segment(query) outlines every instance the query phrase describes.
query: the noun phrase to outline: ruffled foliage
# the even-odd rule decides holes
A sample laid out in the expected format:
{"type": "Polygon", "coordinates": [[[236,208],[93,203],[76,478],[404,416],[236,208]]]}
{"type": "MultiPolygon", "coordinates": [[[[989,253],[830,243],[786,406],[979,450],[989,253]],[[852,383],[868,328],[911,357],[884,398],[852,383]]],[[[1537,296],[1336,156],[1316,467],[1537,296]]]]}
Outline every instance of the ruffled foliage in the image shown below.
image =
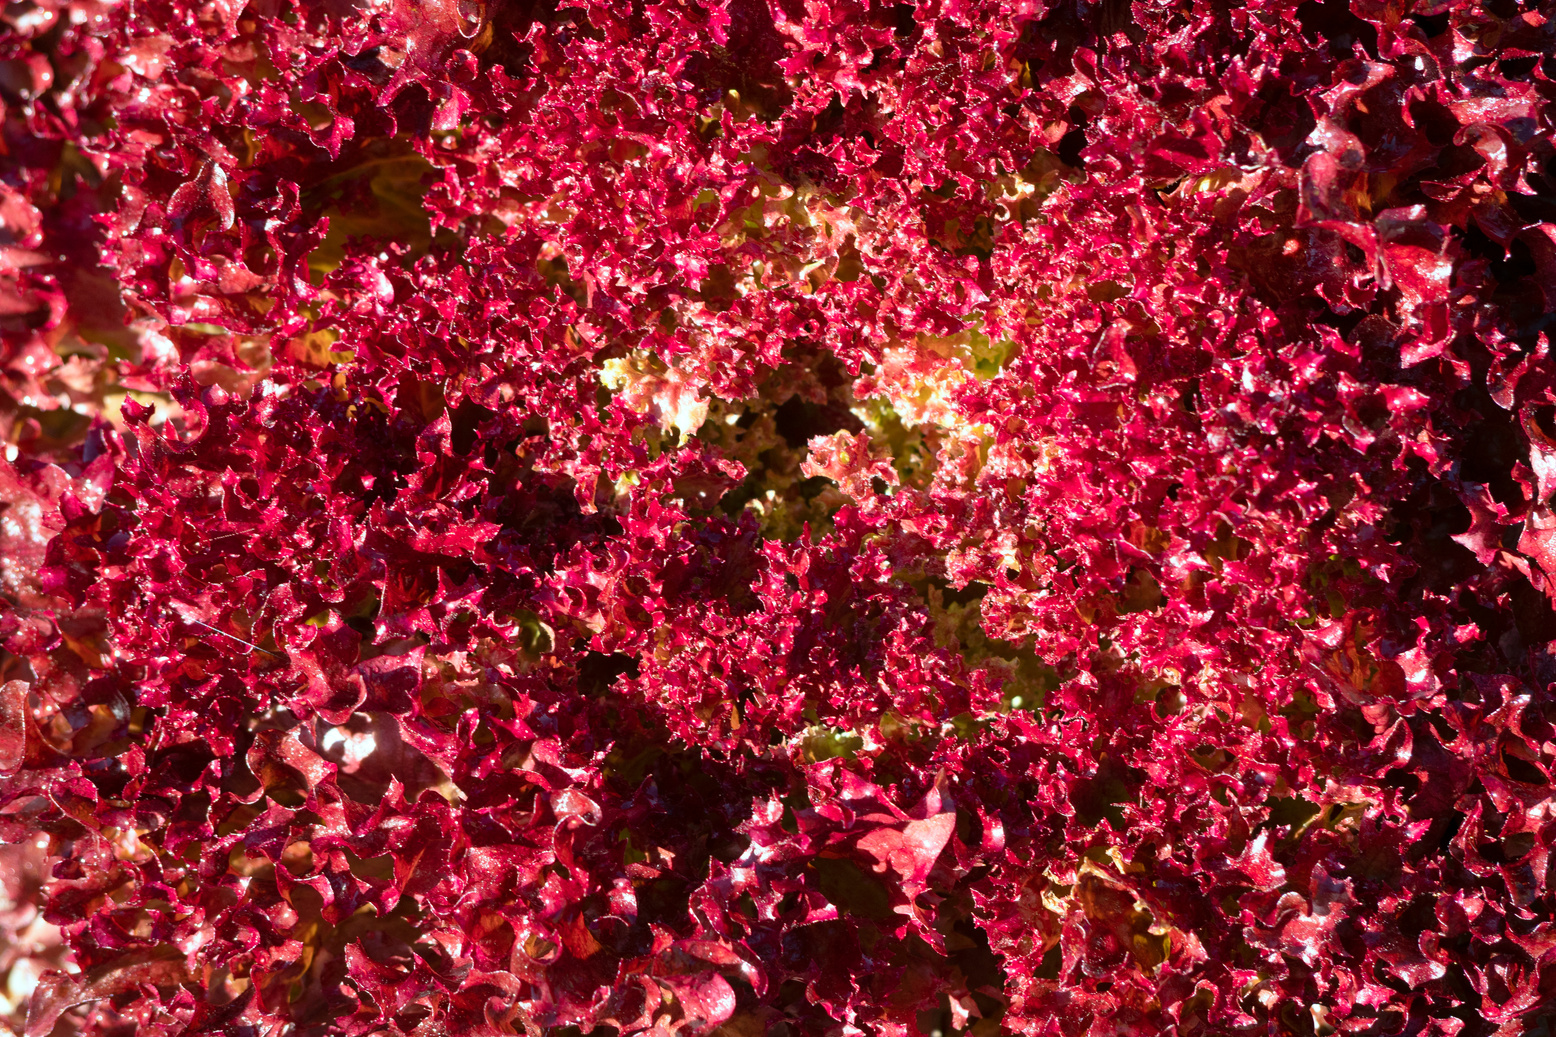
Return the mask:
{"type": "Polygon", "coordinates": [[[0,594],[0,932],[11,1025],[33,1037],[55,1034],[979,1034],[1513,1035],[1540,1032],[1556,995],[1556,809],[1556,359],[1555,8],[1506,0],[1134,0],[303,0],[17,0],[0,29],[0,594]]]}

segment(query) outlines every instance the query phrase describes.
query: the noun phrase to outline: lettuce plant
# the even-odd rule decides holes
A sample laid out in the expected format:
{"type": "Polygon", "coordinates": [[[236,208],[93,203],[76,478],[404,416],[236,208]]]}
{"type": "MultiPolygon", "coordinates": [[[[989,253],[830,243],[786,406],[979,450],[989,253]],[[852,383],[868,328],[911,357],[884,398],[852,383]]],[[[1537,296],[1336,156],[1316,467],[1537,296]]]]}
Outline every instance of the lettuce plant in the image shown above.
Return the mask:
{"type": "Polygon", "coordinates": [[[916,0],[15,0],[0,19],[0,929],[5,1025],[25,1035],[577,1035],[1458,1035],[1547,1034],[1556,991],[1556,806],[1556,360],[1556,6],[1507,0],[916,0]]]}

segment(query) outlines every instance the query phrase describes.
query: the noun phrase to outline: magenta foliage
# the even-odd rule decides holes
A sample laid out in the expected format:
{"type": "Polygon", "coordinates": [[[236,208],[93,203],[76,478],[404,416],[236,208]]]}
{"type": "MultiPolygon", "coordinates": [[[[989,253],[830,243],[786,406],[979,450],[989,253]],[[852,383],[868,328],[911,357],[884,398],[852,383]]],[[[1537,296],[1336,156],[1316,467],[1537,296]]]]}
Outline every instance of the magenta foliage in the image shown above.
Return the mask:
{"type": "Polygon", "coordinates": [[[19,0],[0,31],[0,432],[0,791],[5,947],[12,1021],[31,1037],[58,1034],[921,1034],[1522,1034],[1544,1025],[1556,997],[1553,770],[1556,765],[1556,165],[1556,6],[1508,1],[865,0],[19,0]]]}

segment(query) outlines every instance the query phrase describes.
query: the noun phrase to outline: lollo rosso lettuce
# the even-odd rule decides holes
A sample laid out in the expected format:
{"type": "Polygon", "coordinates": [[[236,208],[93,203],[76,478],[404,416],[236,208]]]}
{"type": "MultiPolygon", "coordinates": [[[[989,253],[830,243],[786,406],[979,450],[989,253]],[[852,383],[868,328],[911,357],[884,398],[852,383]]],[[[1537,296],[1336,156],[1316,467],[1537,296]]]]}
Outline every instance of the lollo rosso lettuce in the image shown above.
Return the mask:
{"type": "Polygon", "coordinates": [[[17,0],[0,21],[0,1022],[19,1035],[480,1035],[1414,1035],[1548,1035],[1555,1001],[1556,535],[1556,6],[1508,1],[638,0],[17,0]]]}

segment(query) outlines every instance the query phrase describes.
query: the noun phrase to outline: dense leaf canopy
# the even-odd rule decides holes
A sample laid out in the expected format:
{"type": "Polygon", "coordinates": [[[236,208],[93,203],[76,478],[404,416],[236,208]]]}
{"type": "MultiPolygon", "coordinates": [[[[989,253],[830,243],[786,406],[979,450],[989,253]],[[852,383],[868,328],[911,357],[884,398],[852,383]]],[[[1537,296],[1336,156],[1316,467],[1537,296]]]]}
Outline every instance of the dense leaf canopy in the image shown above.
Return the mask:
{"type": "Polygon", "coordinates": [[[1556,993],[1556,806],[1556,357],[1556,6],[1507,0],[917,0],[15,0],[0,15],[0,840],[0,1006],[29,1037],[55,1035],[875,1035],[1546,1034],[1556,993]]]}

